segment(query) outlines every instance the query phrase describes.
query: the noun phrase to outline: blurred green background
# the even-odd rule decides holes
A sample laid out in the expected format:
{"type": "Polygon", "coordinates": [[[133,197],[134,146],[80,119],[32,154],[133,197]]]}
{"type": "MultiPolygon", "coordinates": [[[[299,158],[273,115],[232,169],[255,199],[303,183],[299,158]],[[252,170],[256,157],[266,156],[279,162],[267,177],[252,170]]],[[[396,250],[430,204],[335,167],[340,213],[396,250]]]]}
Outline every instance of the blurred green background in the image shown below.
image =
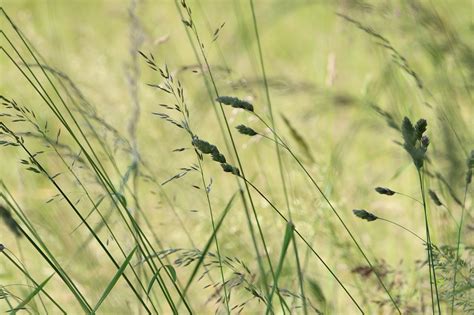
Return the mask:
{"type": "MultiPolygon", "coordinates": [[[[440,1],[372,1],[352,0],[330,1],[254,1],[277,129],[302,158],[374,261],[384,261],[406,313],[420,314],[430,311],[422,308],[427,290],[426,275],[420,271],[419,261],[426,258],[424,248],[416,238],[385,222],[369,223],[353,217],[351,209],[365,208],[424,235],[423,211],[417,203],[402,196],[387,197],[376,194],[373,187],[384,186],[421,199],[416,172],[406,152],[395,142],[402,138],[376,110],[389,113],[398,125],[405,115],[414,121],[422,117],[428,120],[428,134],[431,140],[429,172],[442,174],[450,189],[435,177],[428,179],[428,185],[438,192],[457,220],[462,210],[452,196],[462,200],[466,154],[474,147],[472,90],[474,75],[473,2],[468,0],[440,1]],[[399,66],[393,54],[376,39],[342,17],[338,13],[359,21],[387,39],[424,84],[420,90],[415,79],[399,66]],[[304,149],[292,129],[309,145],[309,153],[304,149]]],[[[133,100],[128,79],[132,63],[130,1],[3,0],[0,5],[51,66],[67,74],[95,108],[97,115],[128,139],[133,100]]],[[[24,157],[16,148],[2,148],[0,177],[27,211],[30,219],[46,238],[50,246],[92,300],[97,299],[115,271],[93,244],[80,248],[88,236],[86,231],[71,232],[80,222],[61,200],[45,203],[57,193],[44,179],[20,167],[19,159],[24,157]]],[[[234,0],[196,0],[189,3],[220,93],[252,101],[258,114],[269,117],[249,2],[234,0]],[[225,22],[215,42],[212,34],[225,22]]],[[[146,54],[152,53],[160,66],[166,65],[183,84],[193,126],[200,136],[224,149],[223,139],[188,37],[174,2],[170,0],[146,1],[137,1],[136,15],[140,25],[134,30],[141,43],[138,49],[146,54]]],[[[376,303],[385,299],[375,280],[358,276],[352,269],[364,262],[326,205],[289,157],[284,156],[295,226],[311,240],[317,249],[373,314],[391,313],[390,304],[376,303]]],[[[137,193],[163,248],[202,248],[211,231],[205,196],[192,187],[201,180],[196,173],[159,187],[143,180],[137,193]]],[[[176,148],[191,146],[189,137],[153,115],[169,98],[146,85],[160,82],[161,78],[147,67],[144,59],[140,57],[137,84],[141,114],[138,122],[137,141],[141,158],[150,166],[150,173],[162,183],[194,162],[193,154],[172,152],[176,148]]],[[[284,207],[274,146],[265,140],[235,136],[248,176],[277,204],[284,207]]],[[[0,94],[34,109],[41,122],[50,122],[51,134],[56,135],[58,123],[20,73],[2,52],[1,58],[0,94]]],[[[238,205],[224,225],[220,241],[224,254],[241,258],[256,272],[257,268],[244,216],[238,205]]],[[[324,294],[326,311],[331,314],[350,314],[356,311],[330,276],[313,257],[308,257],[307,278],[318,283],[324,294]]],[[[5,225],[0,225],[0,241],[27,264],[31,273],[42,279],[51,272],[24,239],[16,240],[5,225]]],[[[262,199],[255,198],[272,257],[277,260],[285,226],[262,199]]],[[[221,211],[236,188],[234,181],[214,164],[206,160],[206,175],[213,180],[211,195],[216,211],[221,211]]],[[[456,227],[446,209],[432,206],[430,210],[433,242],[455,246],[456,227]]],[[[111,175],[117,186],[131,161],[131,155],[107,128],[97,123],[94,128],[113,149],[121,174],[111,175]]],[[[105,313],[125,314],[136,307],[126,285],[120,282],[101,310],[105,313]]],[[[214,312],[214,304],[205,302],[213,290],[202,290],[203,284],[193,286],[197,313],[214,312]]],[[[23,280],[7,261],[0,259],[0,286],[18,284],[23,280]]],[[[46,288],[73,314],[80,310],[70,295],[61,293],[60,280],[46,288]]],[[[243,112],[228,110],[231,126],[243,123],[261,130],[265,129],[243,112]]],[[[16,46],[21,44],[2,13],[0,27],[16,46]]],[[[64,180],[68,193],[81,204],[81,193],[72,180],[64,180]]],[[[472,246],[472,215],[468,215],[463,241],[467,246],[472,246]]],[[[297,291],[294,270],[288,267],[285,284],[297,291]]],[[[43,160],[52,169],[63,170],[55,158],[43,160]]],[[[26,296],[28,287],[11,287],[19,296],[26,296]]],[[[247,309],[247,313],[259,313],[256,302],[247,309]]],[[[8,52],[13,51],[3,37],[0,44],[8,52]]],[[[472,214],[472,200],[469,196],[466,207],[472,214]]],[[[8,306],[0,301],[0,310],[7,310],[8,306]]],[[[189,273],[189,269],[181,268],[177,272],[189,273]]]]}

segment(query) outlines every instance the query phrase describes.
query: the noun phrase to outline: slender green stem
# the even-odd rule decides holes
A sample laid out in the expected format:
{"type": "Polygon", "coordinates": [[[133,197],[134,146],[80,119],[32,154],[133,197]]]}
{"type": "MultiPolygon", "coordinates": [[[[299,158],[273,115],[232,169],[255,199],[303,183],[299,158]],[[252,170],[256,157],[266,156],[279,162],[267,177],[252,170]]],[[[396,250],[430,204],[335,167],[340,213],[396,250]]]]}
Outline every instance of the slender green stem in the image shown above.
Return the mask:
{"type": "Polygon", "coordinates": [[[421,170],[417,168],[423,204],[425,224],[426,235],[427,245],[427,252],[429,268],[430,284],[431,295],[432,301],[432,311],[435,315],[435,300],[434,296],[436,293],[436,298],[438,310],[439,314],[441,314],[440,304],[437,285],[436,280],[436,275],[434,266],[433,261],[432,246],[428,218],[425,192],[424,187],[424,183],[421,170]],[[435,292],[433,292],[433,285],[435,289],[435,292]]]}
{"type": "Polygon", "coordinates": [[[464,194],[463,203],[460,222],[458,228],[457,238],[456,251],[456,255],[454,267],[454,272],[452,289],[451,310],[451,314],[453,314],[454,310],[454,306],[456,290],[456,286],[457,270],[459,258],[460,247],[462,231],[463,222],[464,218],[465,206],[469,184],[467,182],[466,184],[464,194]]]}
{"type": "MultiPolygon", "coordinates": [[[[202,68],[208,69],[209,78],[211,83],[210,86],[205,80],[208,91],[212,103],[215,104],[214,99],[212,96],[211,86],[217,98],[219,94],[210,66],[203,48],[203,45],[200,39],[199,34],[194,23],[192,23],[192,31],[198,43],[201,55],[201,57],[195,49],[193,42],[190,37],[188,37],[193,47],[196,58],[202,68]],[[204,59],[204,64],[202,64],[200,58],[204,59]]],[[[245,194],[241,193],[242,200],[248,225],[256,255],[259,268],[264,285],[263,286],[266,295],[268,298],[269,292],[266,277],[266,273],[263,264],[256,238],[254,228],[252,224],[245,194]]],[[[233,151],[235,157],[238,163],[239,168],[243,176],[245,177],[245,173],[235,144],[225,112],[221,103],[218,103],[219,110],[223,118],[224,123],[221,127],[227,146],[229,138],[231,145],[229,151],[233,151]]],[[[248,186],[244,181],[245,190],[252,209],[253,215],[256,222],[260,238],[262,242],[272,277],[274,277],[274,273],[270,258],[261,226],[257,216],[255,206],[248,186]]],[[[177,0],[175,0],[175,4],[182,19],[184,18],[177,0]]],[[[220,122],[220,117],[216,108],[216,114],[220,122]]],[[[188,18],[191,18],[190,12],[188,12],[188,18]]],[[[187,27],[184,28],[188,31],[187,27]]],[[[241,187],[239,182],[239,188],[241,187]]]]}
{"type": "MultiPolygon", "coordinates": [[[[350,298],[362,314],[365,314],[361,307],[342,282],[327,264],[306,239],[295,227],[294,231],[299,237],[308,247],[329,272],[342,288],[350,298]]],[[[284,221],[288,223],[289,221],[277,207],[252,183],[246,179],[244,179],[273,209],[284,221]]]]}
{"type": "MultiPolygon", "coordinates": [[[[254,4],[254,0],[249,0],[250,5],[251,9],[255,35],[257,43],[259,58],[263,80],[264,84],[268,110],[273,131],[276,130],[271,99],[270,94],[266,72],[261,42],[259,32],[256,15],[254,4]]],[[[280,148],[277,141],[277,137],[276,133],[273,133],[275,144],[275,148],[278,162],[279,170],[280,177],[284,194],[289,220],[292,220],[291,208],[288,195],[288,191],[285,179],[284,172],[284,168],[280,148]]],[[[303,308],[304,314],[307,314],[307,309],[306,302],[304,298],[304,294],[303,277],[299,264],[299,260],[297,246],[294,242],[293,248],[297,265],[298,273],[297,271],[298,280],[300,287],[301,294],[303,298],[303,308]]]]}
{"type": "Polygon", "coordinates": [[[379,217],[377,217],[377,219],[388,222],[401,228],[410,233],[414,236],[416,237],[424,243],[426,244],[426,241],[414,232],[411,230],[395,222],[388,219],[383,218],[379,217]]]}
{"type": "Polygon", "coordinates": [[[293,152],[285,142],[258,114],[254,113],[254,114],[266,127],[270,129],[272,133],[276,134],[279,140],[304,172],[329,206],[332,211],[336,216],[364,258],[369,266],[374,272],[379,282],[389,297],[392,303],[398,312],[401,315],[401,311],[392,295],[384,283],[381,277],[377,271],[376,271],[371,262],[355,238],[350,230],[347,226],[326,195],[322,190],[313,177],[306,168],[297,156],[293,152]]]}

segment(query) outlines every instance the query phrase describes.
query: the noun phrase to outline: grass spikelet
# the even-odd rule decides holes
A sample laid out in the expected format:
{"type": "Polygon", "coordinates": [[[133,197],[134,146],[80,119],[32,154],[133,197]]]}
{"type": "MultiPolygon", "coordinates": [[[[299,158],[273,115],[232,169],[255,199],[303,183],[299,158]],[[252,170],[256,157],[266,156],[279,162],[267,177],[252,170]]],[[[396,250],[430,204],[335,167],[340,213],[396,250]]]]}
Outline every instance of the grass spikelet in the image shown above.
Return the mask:
{"type": "Polygon", "coordinates": [[[201,153],[205,154],[209,154],[211,155],[213,160],[220,163],[226,163],[226,160],[224,155],[220,153],[218,149],[215,145],[211,144],[208,142],[200,139],[196,136],[193,137],[192,143],[201,153]]]}
{"type": "Polygon", "coordinates": [[[370,222],[370,221],[374,221],[378,219],[378,217],[373,214],[366,211],[367,210],[359,209],[354,209],[353,211],[354,215],[355,215],[360,218],[366,220],[370,222]]]}
{"type": "Polygon", "coordinates": [[[471,150],[470,156],[468,157],[467,162],[467,166],[466,181],[466,185],[470,185],[470,184],[472,181],[472,174],[474,167],[474,150],[471,150]]]}
{"type": "Polygon", "coordinates": [[[403,146],[410,155],[417,169],[422,169],[424,161],[426,152],[430,142],[428,137],[422,134],[426,131],[427,124],[426,120],[422,119],[419,120],[414,127],[409,118],[405,117],[402,123],[401,129],[404,142],[403,146]]]}
{"type": "Polygon", "coordinates": [[[237,176],[240,176],[240,172],[238,168],[227,163],[221,163],[221,166],[224,171],[224,172],[228,172],[233,174],[237,176]]]}
{"type": "Polygon", "coordinates": [[[238,108],[246,110],[252,112],[254,111],[253,105],[246,101],[241,100],[235,97],[227,96],[221,96],[215,99],[217,101],[225,105],[229,105],[233,107],[234,108],[238,108]]]}
{"type": "Polygon", "coordinates": [[[432,191],[434,190],[429,189],[428,192],[430,197],[435,204],[435,205],[440,206],[442,206],[443,205],[436,193],[436,192],[432,191]]]}
{"type": "Polygon", "coordinates": [[[238,125],[236,128],[239,132],[240,133],[244,135],[253,136],[258,135],[258,133],[254,130],[253,129],[248,127],[244,125],[238,125]]]}
{"type": "Polygon", "coordinates": [[[391,196],[395,194],[395,192],[388,188],[382,187],[376,187],[375,190],[377,193],[385,195],[391,196]]]}
{"type": "Polygon", "coordinates": [[[1,205],[0,206],[0,217],[1,217],[8,228],[16,237],[22,237],[21,229],[20,228],[18,224],[15,220],[11,215],[10,211],[5,207],[1,205]]]}

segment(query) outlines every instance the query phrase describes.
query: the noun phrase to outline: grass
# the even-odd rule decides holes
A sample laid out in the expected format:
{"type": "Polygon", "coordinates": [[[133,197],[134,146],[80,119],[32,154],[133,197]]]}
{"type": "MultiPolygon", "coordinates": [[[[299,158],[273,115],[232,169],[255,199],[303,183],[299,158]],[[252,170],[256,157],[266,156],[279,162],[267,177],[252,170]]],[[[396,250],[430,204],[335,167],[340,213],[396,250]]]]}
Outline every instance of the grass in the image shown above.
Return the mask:
{"type": "Polygon", "coordinates": [[[332,3],[235,1],[177,1],[147,3],[134,0],[110,3],[52,1],[45,4],[24,0],[3,2],[0,18],[1,82],[0,138],[2,161],[0,181],[0,310],[8,312],[53,313],[179,314],[184,313],[349,314],[466,314],[474,311],[472,300],[472,179],[474,136],[472,132],[472,45],[468,39],[472,32],[467,0],[447,4],[441,1],[387,2],[340,1],[332,3]]]}

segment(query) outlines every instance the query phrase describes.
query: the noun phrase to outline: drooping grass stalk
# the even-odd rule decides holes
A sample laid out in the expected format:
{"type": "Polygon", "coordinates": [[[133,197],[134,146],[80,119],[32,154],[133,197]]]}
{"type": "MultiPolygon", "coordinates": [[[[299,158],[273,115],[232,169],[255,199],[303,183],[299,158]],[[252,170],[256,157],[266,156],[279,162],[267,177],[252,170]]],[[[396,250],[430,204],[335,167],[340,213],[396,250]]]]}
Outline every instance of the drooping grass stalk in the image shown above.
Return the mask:
{"type": "Polygon", "coordinates": [[[391,220],[379,217],[378,218],[379,220],[384,221],[397,226],[403,229],[411,234],[420,240],[425,244],[427,243],[426,240],[425,240],[411,230],[398,223],[391,220]]]}
{"type": "Polygon", "coordinates": [[[273,130],[263,118],[257,114],[253,112],[256,118],[260,121],[274,134],[275,134],[278,140],[297,163],[310,180],[313,185],[321,195],[332,211],[336,216],[350,237],[352,241],[356,246],[366,261],[369,266],[373,269],[376,276],[379,282],[390,299],[392,303],[399,313],[401,314],[401,311],[392,295],[384,283],[378,272],[376,271],[371,262],[355,238],[350,230],[347,226],[342,218],[336,210],[329,199],[303,164],[281,137],[273,130]]]}
{"type": "MultiPolygon", "coordinates": [[[[202,189],[205,193],[210,216],[211,222],[218,259],[219,268],[224,291],[224,304],[226,308],[227,313],[230,314],[229,300],[230,296],[227,291],[227,287],[225,279],[224,274],[222,263],[222,258],[218,239],[216,229],[212,204],[210,198],[208,184],[206,183],[203,166],[201,160],[201,156],[195,151],[196,155],[196,159],[198,163],[200,175],[202,183],[202,189]]],[[[179,80],[177,83],[178,87],[176,89],[173,83],[175,81],[171,76],[166,79],[170,81],[169,89],[175,100],[181,114],[183,121],[183,126],[186,130],[191,138],[191,142],[193,140],[194,134],[191,128],[191,123],[189,119],[189,113],[187,106],[185,102],[184,91],[179,80]]]]}
{"type": "MultiPolygon", "coordinates": [[[[288,217],[291,222],[292,217],[287,187],[283,170],[283,164],[277,137],[272,105],[266,72],[265,68],[265,64],[263,56],[261,40],[260,39],[256,15],[254,4],[254,0],[249,0],[249,2],[251,9],[255,35],[257,43],[259,59],[260,63],[266,98],[268,111],[269,113],[271,126],[275,133],[273,133],[276,153],[277,157],[280,176],[287,209],[288,213],[288,217]]],[[[307,314],[307,309],[304,291],[303,276],[299,262],[299,256],[296,242],[293,242],[293,246],[297,267],[297,272],[298,280],[303,301],[303,310],[305,315],[307,314]]]]}
{"type": "Polygon", "coordinates": [[[430,234],[428,218],[426,200],[425,193],[423,176],[421,170],[417,168],[422,199],[423,204],[425,227],[426,233],[427,255],[429,270],[430,283],[430,287],[432,302],[432,311],[435,315],[435,295],[436,297],[437,306],[438,310],[438,313],[441,314],[441,311],[439,298],[435,270],[433,258],[431,238],[430,234]],[[433,287],[435,288],[435,292],[433,292],[433,287]]]}
{"type": "MultiPolygon", "coordinates": [[[[191,12],[185,0],[181,0],[181,5],[186,11],[188,15],[185,20],[177,0],[174,0],[180,15],[185,23],[186,28],[190,28],[195,37],[199,47],[201,56],[207,69],[212,87],[215,95],[219,98],[219,93],[206,55],[204,51],[203,44],[201,40],[195,24],[192,20],[191,12]]],[[[264,250],[266,259],[273,279],[274,277],[274,272],[269,254],[268,249],[256,211],[251,192],[246,182],[244,182],[245,189],[253,214],[264,250]]],[[[260,254],[254,233],[253,228],[245,199],[243,199],[244,207],[246,211],[246,216],[252,238],[252,240],[257,256],[257,260],[262,278],[265,293],[268,298],[269,292],[266,282],[266,274],[260,254]]],[[[233,154],[237,160],[238,166],[242,174],[243,178],[245,178],[245,172],[242,165],[239,154],[234,141],[232,133],[230,129],[229,123],[221,102],[218,102],[220,110],[224,123],[227,136],[231,144],[233,154]]]]}
{"type": "MultiPolygon", "coordinates": [[[[298,236],[306,245],[310,250],[324,266],[341,287],[349,297],[356,306],[361,313],[364,314],[364,312],[361,307],[342,282],[327,264],[323,259],[316,251],[313,247],[299,231],[294,226],[294,231],[298,236]]],[[[290,222],[276,206],[266,197],[264,193],[260,191],[258,187],[257,187],[252,183],[246,179],[244,179],[271,207],[286,223],[290,222]]]]}

